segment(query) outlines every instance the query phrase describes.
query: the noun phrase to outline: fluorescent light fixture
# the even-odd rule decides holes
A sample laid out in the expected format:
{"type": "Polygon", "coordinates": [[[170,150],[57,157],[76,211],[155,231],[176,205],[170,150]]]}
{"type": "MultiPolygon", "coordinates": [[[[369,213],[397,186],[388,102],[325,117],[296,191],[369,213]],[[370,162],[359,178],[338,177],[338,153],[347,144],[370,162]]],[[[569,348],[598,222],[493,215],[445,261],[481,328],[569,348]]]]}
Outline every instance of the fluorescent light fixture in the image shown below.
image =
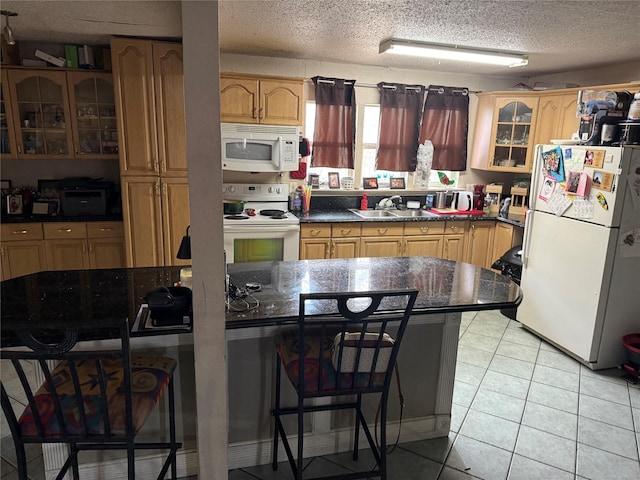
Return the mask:
{"type": "Polygon", "coordinates": [[[391,39],[383,42],[380,45],[379,53],[387,52],[396,54],[418,56],[438,59],[479,63],[506,66],[511,67],[524,66],[528,64],[528,56],[516,53],[477,49],[464,47],[458,47],[454,45],[449,45],[402,40],[391,39]]]}

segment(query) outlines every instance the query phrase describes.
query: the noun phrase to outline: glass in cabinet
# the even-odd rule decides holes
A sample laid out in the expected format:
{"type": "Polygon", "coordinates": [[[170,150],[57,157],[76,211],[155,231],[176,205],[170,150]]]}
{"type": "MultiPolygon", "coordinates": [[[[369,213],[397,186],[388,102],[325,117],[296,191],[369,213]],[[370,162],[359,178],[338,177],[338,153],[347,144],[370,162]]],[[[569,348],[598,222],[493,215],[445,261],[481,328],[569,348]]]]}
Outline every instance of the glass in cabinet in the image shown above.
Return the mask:
{"type": "Polygon", "coordinates": [[[531,142],[533,138],[534,117],[536,105],[535,99],[522,101],[514,99],[505,99],[497,101],[496,108],[497,113],[493,133],[491,157],[491,167],[499,169],[514,169],[519,170],[528,169],[531,155],[531,142]]]}
{"type": "Polygon", "coordinates": [[[75,150],[76,156],[81,157],[104,158],[118,158],[118,140],[116,124],[115,103],[112,78],[110,74],[83,72],[67,72],[69,88],[75,150]]]}
{"type": "Polygon", "coordinates": [[[70,148],[71,142],[71,126],[69,122],[68,99],[67,85],[65,72],[53,72],[12,70],[7,73],[10,91],[16,136],[18,155],[23,158],[42,158],[46,157],[65,158],[73,158],[73,153],[70,148]]]}

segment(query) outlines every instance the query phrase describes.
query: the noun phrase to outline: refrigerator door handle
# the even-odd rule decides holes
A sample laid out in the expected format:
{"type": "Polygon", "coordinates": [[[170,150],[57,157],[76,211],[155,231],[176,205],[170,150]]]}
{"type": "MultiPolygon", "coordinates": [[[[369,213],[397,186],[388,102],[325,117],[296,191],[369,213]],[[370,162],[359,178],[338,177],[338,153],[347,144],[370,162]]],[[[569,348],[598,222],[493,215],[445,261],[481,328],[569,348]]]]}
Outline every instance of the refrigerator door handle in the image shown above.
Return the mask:
{"type": "Polygon", "coordinates": [[[530,241],[531,235],[531,230],[533,226],[535,214],[535,210],[528,210],[527,215],[524,232],[524,236],[522,250],[522,265],[523,269],[527,268],[529,252],[530,241]]]}
{"type": "Polygon", "coordinates": [[[532,171],[531,180],[529,199],[529,206],[531,210],[535,210],[537,201],[538,201],[537,196],[542,174],[542,170],[540,166],[541,157],[543,145],[538,144],[535,148],[535,154],[532,171]]]}

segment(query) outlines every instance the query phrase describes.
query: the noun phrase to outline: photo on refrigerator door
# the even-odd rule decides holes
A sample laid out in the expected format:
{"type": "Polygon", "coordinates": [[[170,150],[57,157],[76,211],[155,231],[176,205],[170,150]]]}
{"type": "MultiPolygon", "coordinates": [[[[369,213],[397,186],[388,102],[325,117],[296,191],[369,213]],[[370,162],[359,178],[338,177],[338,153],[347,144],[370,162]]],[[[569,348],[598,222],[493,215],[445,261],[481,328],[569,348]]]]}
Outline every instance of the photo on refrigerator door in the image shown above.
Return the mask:
{"type": "Polygon", "coordinates": [[[611,173],[603,171],[594,171],[593,176],[592,185],[594,189],[602,190],[610,192],[612,190],[614,175],[611,173]]]}
{"type": "Polygon", "coordinates": [[[565,179],[563,156],[560,147],[556,147],[543,153],[542,151],[543,168],[546,173],[551,176],[558,182],[563,182],[565,179]]]}
{"type": "Polygon", "coordinates": [[[545,176],[539,195],[539,198],[544,201],[547,202],[552,195],[555,189],[556,181],[553,177],[549,176],[545,176]]]}

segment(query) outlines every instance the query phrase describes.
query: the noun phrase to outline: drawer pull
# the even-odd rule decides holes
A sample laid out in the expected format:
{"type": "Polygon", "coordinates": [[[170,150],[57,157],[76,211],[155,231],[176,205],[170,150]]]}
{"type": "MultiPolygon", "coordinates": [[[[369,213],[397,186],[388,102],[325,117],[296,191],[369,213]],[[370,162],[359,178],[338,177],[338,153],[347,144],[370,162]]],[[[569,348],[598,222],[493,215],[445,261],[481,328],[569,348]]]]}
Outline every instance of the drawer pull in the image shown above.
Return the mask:
{"type": "Polygon", "coordinates": [[[459,227],[457,226],[453,226],[449,227],[454,231],[457,232],[459,229],[459,227]]]}
{"type": "Polygon", "coordinates": [[[312,229],[311,231],[310,229],[310,234],[314,236],[318,235],[321,231],[318,229],[312,229]]]}
{"type": "Polygon", "coordinates": [[[426,233],[429,231],[429,227],[423,226],[420,227],[421,232],[426,233]]]}
{"type": "Polygon", "coordinates": [[[15,230],[11,232],[13,233],[11,234],[18,234],[23,235],[28,233],[27,230],[15,230]]]}
{"type": "Polygon", "coordinates": [[[341,231],[342,235],[346,236],[347,235],[351,232],[351,229],[342,229],[341,231]]]}
{"type": "Polygon", "coordinates": [[[387,232],[387,228],[378,228],[378,230],[379,234],[383,235],[384,234],[387,232]]]}
{"type": "Polygon", "coordinates": [[[108,232],[113,230],[113,228],[106,228],[104,227],[99,229],[101,230],[99,231],[104,232],[108,232]]]}
{"type": "Polygon", "coordinates": [[[71,233],[72,231],[72,229],[70,228],[66,229],[58,229],[56,230],[60,233],[71,233]]]}

